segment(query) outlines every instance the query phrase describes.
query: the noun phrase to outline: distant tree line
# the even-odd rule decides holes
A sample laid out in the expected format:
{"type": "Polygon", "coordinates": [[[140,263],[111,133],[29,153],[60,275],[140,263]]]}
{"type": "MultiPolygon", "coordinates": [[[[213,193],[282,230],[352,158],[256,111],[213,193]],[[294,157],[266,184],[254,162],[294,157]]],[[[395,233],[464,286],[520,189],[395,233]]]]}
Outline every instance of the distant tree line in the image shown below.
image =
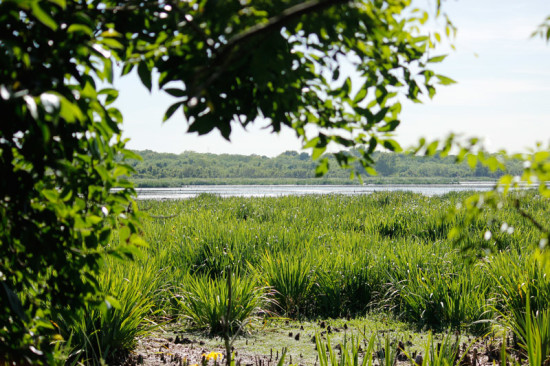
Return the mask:
{"type": "MultiPolygon", "coordinates": [[[[320,179],[315,179],[315,168],[316,164],[306,152],[287,151],[274,158],[257,155],[239,155],[200,153],[186,151],[180,154],[159,153],[144,149],[144,151],[134,151],[142,157],[143,161],[133,160],[129,162],[136,171],[132,178],[139,186],[177,186],[183,184],[297,184],[314,183],[350,184],[349,172],[342,169],[332,169],[320,179]]],[[[495,180],[505,173],[501,171],[492,172],[486,167],[479,165],[473,170],[465,163],[456,165],[454,156],[441,157],[437,155],[427,157],[393,153],[375,152],[374,157],[378,176],[372,177],[365,174],[362,179],[367,183],[450,183],[465,180],[495,180]]],[[[507,164],[508,174],[520,174],[522,170],[521,163],[512,161],[507,164]]]]}

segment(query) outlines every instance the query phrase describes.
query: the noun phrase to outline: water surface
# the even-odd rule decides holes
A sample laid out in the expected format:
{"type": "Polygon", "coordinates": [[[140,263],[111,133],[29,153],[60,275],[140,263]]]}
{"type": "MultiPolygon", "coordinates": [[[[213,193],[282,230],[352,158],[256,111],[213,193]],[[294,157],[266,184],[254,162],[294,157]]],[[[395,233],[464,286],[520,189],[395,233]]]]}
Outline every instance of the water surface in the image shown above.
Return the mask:
{"type": "Polygon", "coordinates": [[[457,184],[423,185],[365,185],[361,186],[357,185],[205,185],[187,186],[175,188],[137,188],[138,199],[184,199],[191,198],[204,193],[217,195],[223,197],[272,197],[292,195],[323,194],[342,194],[346,195],[369,194],[375,192],[409,191],[430,196],[435,195],[442,195],[450,192],[469,191],[487,191],[493,188],[495,182],[465,182],[457,184]]]}

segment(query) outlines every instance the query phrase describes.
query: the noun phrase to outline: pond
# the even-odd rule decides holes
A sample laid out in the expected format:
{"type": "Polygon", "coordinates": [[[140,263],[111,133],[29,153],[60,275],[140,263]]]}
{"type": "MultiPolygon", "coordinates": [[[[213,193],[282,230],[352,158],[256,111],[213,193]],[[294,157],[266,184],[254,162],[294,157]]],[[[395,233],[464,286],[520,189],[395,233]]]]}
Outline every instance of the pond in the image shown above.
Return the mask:
{"type": "Polygon", "coordinates": [[[374,192],[395,191],[408,191],[422,194],[430,196],[435,195],[442,195],[450,192],[467,191],[487,191],[493,188],[495,182],[463,182],[456,184],[398,185],[204,185],[186,186],[175,188],[137,188],[138,199],[182,199],[191,198],[201,194],[214,194],[223,197],[230,197],[234,196],[245,197],[273,197],[291,195],[324,194],[342,194],[346,195],[369,194],[374,192]]]}

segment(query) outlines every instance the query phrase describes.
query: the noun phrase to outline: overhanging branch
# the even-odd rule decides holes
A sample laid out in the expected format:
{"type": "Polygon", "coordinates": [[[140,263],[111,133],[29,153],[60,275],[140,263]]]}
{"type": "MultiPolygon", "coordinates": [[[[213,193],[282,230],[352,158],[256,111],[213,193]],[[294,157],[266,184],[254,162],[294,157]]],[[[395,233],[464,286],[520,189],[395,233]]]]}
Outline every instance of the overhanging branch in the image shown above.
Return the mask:
{"type": "Polygon", "coordinates": [[[258,24],[234,36],[222,47],[215,53],[215,56],[207,69],[219,68],[211,73],[209,78],[204,82],[194,87],[189,99],[200,97],[202,91],[212,84],[216,79],[222,75],[229,63],[231,56],[231,52],[238,46],[257,36],[281,29],[285,25],[291,21],[304,15],[319,12],[336,5],[350,2],[352,0],[311,0],[293,6],[284,10],[279,14],[268,19],[266,23],[258,24]]]}
{"type": "Polygon", "coordinates": [[[306,2],[296,5],[282,11],[279,15],[269,18],[268,22],[256,25],[237,35],[231,38],[225,46],[220,54],[221,55],[228,50],[260,34],[269,32],[277,29],[281,29],[284,25],[300,16],[321,11],[332,6],[349,2],[351,0],[311,0],[306,2]]]}

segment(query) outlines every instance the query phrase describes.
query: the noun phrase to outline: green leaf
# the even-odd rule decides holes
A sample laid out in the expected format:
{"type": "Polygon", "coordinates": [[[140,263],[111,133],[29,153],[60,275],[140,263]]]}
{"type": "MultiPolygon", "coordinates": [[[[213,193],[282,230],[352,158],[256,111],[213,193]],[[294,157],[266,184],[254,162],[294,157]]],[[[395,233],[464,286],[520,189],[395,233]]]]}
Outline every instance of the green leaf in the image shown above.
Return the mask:
{"type": "Polygon", "coordinates": [[[338,80],[340,76],[340,72],[339,67],[336,67],[332,74],[332,77],[333,81],[337,81],[338,80]]]}
{"type": "Polygon", "coordinates": [[[436,152],[439,145],[439,142],[437,141],[433,141],[433,142],[429,144],[426,148],[425,156],[433,156],[436,152]]]}
{"type": "Polygon", "coordinates": [[[146,63],[147,62],[141,61],[138,66],[138,74],[144,86],[150,91],[152,90],[152,86],[151,73],[146,63]]]}
{"type": "Polygon", "coordinates": [[[385,107],[383,108],[373,116],[374,123],[378,123],[382,121],[386,115],[389,109],[389,107],[385,107]]]}
{"type": "Polygon", "coordinates": [[[163,90],[172,96],[177,97],[182,97],[186,95],[186,94],[185,90],[180,89],[176,88],[167,88],[163,90]]]}
{"type": "Polygon", "coordinates": [[[143,161],[143,159],[140,155],[135,152],[131,150],[124,149],[122,152],[124,156],[125,159],[131,159],[141,161],[143,161]]]}
{"type": "MultiPolygon", "coordinates": [[[[119,229],[119,239],[121,244],[127,241],[129,241],[131,233],[130,228],[126,226],[124,226],[119,229]]],[[[117,249],[121,250],[120,249],[127,246],[125,246],[125,245],[122,247],[117,249]]]]}
{"type": "Polygon", "coordinates": [[[142,256],[142,252],[136,246],[132,245],[123,245],[118,248],[117,247],[117,252],[121,253],[123,256],[129,259],[134,260],[132,259],[138,258],[142,256]]]}
{"type": "Polygon", "coordinates": [[[486,163],[489,168],[492,172],[496,171],[499,167],[499,163],[498,159],[494,156],[492,156],[486,160],[486,163]]]}
{"type": "Polygon", "coordinates": [[[126,63],[123,68],[121,75],[123,76],[128,74],[132,71],[135,66],[135,65],[130,63],[126,63]]]}
{"type": "Polygon", "coordinates": [[[378,129],[381,132],[390,132],[395,130],[400,123],[400,121],[398,120],[392,120],[385,125],[378,129]]]}
{"type": "Polygon", "coordinates": [[[436,93],[436,89],[432,86],[431,85],[427,85],[426,87],[428,91],[429,98],[432,99],[436,93]]]}
{"type": "Polygon", "coordinates": [[[107,308],[111,308],[120,309],[121,307],[120,303],[117,299],[113,297],[108,295],[109,296],[106,296],[104,301],[105,301],[107,308]]]}
{"type": "Polygon", "coordinates": [[[101,40],[100,43],[105,45],[112,49],[122,49],[124,48],[122,44],[117,40],[112,38],[105,38],[101,40]]]}
{"type": "Polygon", "coordinates": [[[436,73],[435,77],[439,80],[439,83],[443,85],[448,85],[455,84],[456,82],[456,81],[452,79],[442,75],[437,75],[436,73]]]}
{"type": "Polygon", "coordinates": [[[315,175],[316,173],[316,177],[320,177],[324,175],[328,172],[329,168],[329,162],[328,158],[323,158],[319,163],[316,168],[315,175]]]}
{"type": "Polygon", "coordinates": [[[102,32],[99,36],[100,37],[106,37],[108,38],[119,37],[123,36],[120,33],[113,29],[109,29],[107,30],[102,32]]]}
{"type": "Polygon", "coordinates": [[[112,103],[117,99],[119,94],[118,90],[111,88],[107,88],[100,90],[98,93],[98,95],[105,95],[107,96],[106,101],[106,105],[108,105],[112,103]]]}
{"type": "Polygon", "coordinates": [[[359,103],[363,100],[364,100],[367,95],[368,91],[368,89],[364,87],[363,88],[359,90],[355,97],[353,101],[355,104],[359,103]]]}
{"type": "Polygon", "coordinates": [[[149,247],[148,243],[140,236],[136,234],[132,234],[130,238],[130,243],[137,248],[134,254],[136,256],[141,254],[139,248],[145,248],[149,247]]]}
{"type": "Polygon", "coordinates": [[[49,201],[53,203],[57,202],[59,199],[59,194],[56,190],[52,189],[50,190],[42,190],[42,195],[49,201]]]}
{"type": "Polygon", "coordinates": [[[318,145],[319,141],[320,143],[320,138],[318,137],[316,137],[310,140],[305,144],[304,144],[302,148],[305,149],[309,148],[313,148],[318,145]]]}
{"type": "Polygon", "coordinates": [[[373,167],[367,166],[369,167],[365,167],[365,171],[368,172],[366,173],[372,176],[377,176],[378,174],[378,173],[373,167]]]}
{"type": "Polygon", "coordinates": [[[172,116],[177,110],[181,105],[182,107],[183,102],[178,102],[173,104],[167,109],[167,110],[164,116],[163,121],[163,122],[166,121],[172,117],[172,116]]]}
{"type": "Polygon", "coordinates": [[[23,306],[19,298],[4,281],[1,281],[2,287],[4,294],[3,298],[8,300],[9,305],[11,309],[20,319],[24,321],[29,321],[24,311],[23,306]]]}
{"type": "Polygon", "coordinates": [[[367,153],[370,154],[374,152],[378,143],[378,140],[374,137],[373,137],[369,140],[369,144],[368,148],[367,153]]]}
{"type": "Polygon", "coordinates": [[[427,63],[438,63],[443,61],[448,55],[442,55],[440,56],[436,56],[428,59],[427,63]]]}
{"type": "Polygon", "coordinates": [[[314,147],[312,154],[312,158],[313,160],[317,160],[326,150],[326,146],[323,146],[319,147],[314,147]]]}
{"type": "Polygon", "coordinates": [[[34,1],[31,6],[31,10],[34,17],[40,22],[49,28],[55,31],[58,27],[57,23],[51,18],[49,14],[44,11],[40,6],[38,1],[34,1]]]}
{"type": "Polygon", "coordinates": [[[403,150],[397,141],[391,139],[387,139],[382,142],[383,146],[387,149],[394,152],[399,152],[403,150]]]}
{"type": "Polygon", "coordinates": [[[471,169],[475,169],[475,168],[477,164],[477,156],[473,154],[469,154],[467,157],[467,162],[471,169]]]}
{"type": "Polygon", "coordinates": [[[61,8],[64,9],[66,8],[66,0],[48,0],[48,1],[57,5],[61,8]]]}
{"type": "Polygon", "coordinates": [[[93,32],[91,28],[85,25],[81,24],[72,24],[68,27],[67,32],[70,33],[83,33],[88,35],[91,36],[93,35],[93,32]]]}
{"type": "Polygon", "coordinates": [[[498,186],[503,187],[503,193],[505,196],[508,192],[510,188],[513,181],[513,177],[510,175],[503,175],[498,181],[498,186]]]}
{"type": "Polygon", "coordinates": [[[347,77],[345,81],[342,86],[340,95],[344,96],[348,96],[351,91],[352,87],[351,77],[347,77]]]}

